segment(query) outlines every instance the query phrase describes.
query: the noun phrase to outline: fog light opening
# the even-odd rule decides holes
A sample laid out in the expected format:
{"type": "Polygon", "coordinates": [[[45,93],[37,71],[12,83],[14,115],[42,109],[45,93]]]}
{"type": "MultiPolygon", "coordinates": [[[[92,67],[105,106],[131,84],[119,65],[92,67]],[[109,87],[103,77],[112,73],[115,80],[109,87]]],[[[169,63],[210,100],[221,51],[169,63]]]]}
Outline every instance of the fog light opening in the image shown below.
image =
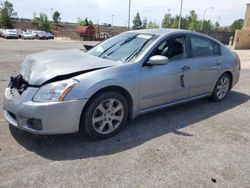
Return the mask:
{"type": "Polygon", "coordinates": [[[40,130],[38,131],[42,130],[42,120],[33,118],[29,119],[28,119],[26,123],[27,123],[28,127],[35,130],[40,130]]]}

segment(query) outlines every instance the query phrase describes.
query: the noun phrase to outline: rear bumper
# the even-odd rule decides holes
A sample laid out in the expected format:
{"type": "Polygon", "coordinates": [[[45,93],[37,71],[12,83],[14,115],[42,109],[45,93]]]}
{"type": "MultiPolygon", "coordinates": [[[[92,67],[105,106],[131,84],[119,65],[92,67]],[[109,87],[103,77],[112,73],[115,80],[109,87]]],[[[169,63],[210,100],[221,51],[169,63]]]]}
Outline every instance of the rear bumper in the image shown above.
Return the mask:
{"type": "Polygon", "coordinates": [[[10,38],[17,39],[18,37],[18,35],[5,35],[5,38],[12,39],[10,38]]]}
{"type": "Polygon", "coordinates": [[[38,39],[43,40],[47,39],[47,37],[38,37],[38,39]]]}
{"type": "Polygon", "coordinates": [[[62,134],[78,132],[79,128],[80,119],[82,110],[87,101],[85,100],[79,100],[69,101],[50,103],[41,103],[33,102],[32,99],[38,88],[29,88],[18,98],[14,98],[10,95],[8,87],[5,93],[3,107],[4,105],[4,111],[3,109],[5,119],[12,125],[17,128],[33,133],[38,134],[62,134]]]}
{"type": "Polygon", "coordinates": [[[239,81],[240,75],[240,71],[241,70],[237,69],[232,72],[233,76],[232,85],[232,89],[239,81]]]}
{"type": "Polygon", "coordinates": [[[22,36],[23,39],[35,39],[35,37],[33,36],[22,36]]]}

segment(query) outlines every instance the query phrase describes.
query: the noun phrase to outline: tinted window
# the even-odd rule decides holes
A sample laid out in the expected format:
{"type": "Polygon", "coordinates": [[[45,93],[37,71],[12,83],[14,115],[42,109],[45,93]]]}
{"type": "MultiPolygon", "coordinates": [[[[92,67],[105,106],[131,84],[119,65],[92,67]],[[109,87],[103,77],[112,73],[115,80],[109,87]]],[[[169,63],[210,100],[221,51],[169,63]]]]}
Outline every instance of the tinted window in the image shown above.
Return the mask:
{"type": "Polygon", "coordinates": [[[171,38],[164,42],[160,44],[153,55],[162,55],[167,57],[168,59],[173,60],[177,60],[185,58],[187,55],[186,50],[186,46],[185,41],[186,41],[184,36],[180,36],[182,37],[177,37],[171,38]]]}
{"type": "Polygon", "coordinates": [[[213,54],[216,56],[221,55],[221,53],[220,46],[216,43],[214,41],[213,46],[213,54]]]}
{"type": "Polygon", "coordinates": [[[220,55],[220,49],[219,45],[212,41],[208,39],[201,37],[196,36],[192,36],[190,37],[191,43],[192,57],[196,57],[213,56],[220,55]]]}

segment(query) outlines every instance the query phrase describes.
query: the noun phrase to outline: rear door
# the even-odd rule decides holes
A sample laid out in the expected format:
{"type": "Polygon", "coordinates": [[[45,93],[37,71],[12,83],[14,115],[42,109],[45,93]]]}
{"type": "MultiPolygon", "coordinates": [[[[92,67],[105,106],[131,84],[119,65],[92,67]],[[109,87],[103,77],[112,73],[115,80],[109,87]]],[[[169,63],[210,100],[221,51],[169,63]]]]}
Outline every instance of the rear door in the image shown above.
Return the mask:
{"type": "Polygon", "coordinates": [[[191,82],[191,87],[189,97],[192,97],[204,94],[210,93],[213,89],[217,76],[219,72],[222,61],[221,53],[219,44],[207,38],[201,36],[195,35],[189,35],[189,46],[191,58],[189,63],[190,65],[192,77],[191,82]]]}

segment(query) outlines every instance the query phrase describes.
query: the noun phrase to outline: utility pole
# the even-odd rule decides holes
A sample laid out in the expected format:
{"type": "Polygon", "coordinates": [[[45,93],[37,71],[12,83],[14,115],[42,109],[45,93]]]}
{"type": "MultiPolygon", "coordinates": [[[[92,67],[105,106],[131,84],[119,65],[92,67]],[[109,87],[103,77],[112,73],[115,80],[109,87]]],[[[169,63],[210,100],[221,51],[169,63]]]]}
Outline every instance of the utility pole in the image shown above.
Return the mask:
{"type": "Polygon", "coordinates": [[[181,27],[182,11],[183,4],[183,0],[181,0],[181,4],[179,18],[178,29],[182,28],[181,27]]]}
{"type": "Polygon", "coordinates": [[[216,21],[220,24],[221,16],[217,18],[219,19],[216,21]]]}
{"type": "Polygon", "coordinates": [[[129,6],[128,19],[128,30],[130,30],[130,22],[131,8],[131,0],[129,0],[129,6]]]}
{"type": "Polygon", "coordinates": [[[51,20],[53,20],[53,8],[50,8],[51,14],[51,20]]]}
{"type": "Polygon", "coordinates": [[[112,15],[112,27],[113,27],[114,15],[112,15]]]}

